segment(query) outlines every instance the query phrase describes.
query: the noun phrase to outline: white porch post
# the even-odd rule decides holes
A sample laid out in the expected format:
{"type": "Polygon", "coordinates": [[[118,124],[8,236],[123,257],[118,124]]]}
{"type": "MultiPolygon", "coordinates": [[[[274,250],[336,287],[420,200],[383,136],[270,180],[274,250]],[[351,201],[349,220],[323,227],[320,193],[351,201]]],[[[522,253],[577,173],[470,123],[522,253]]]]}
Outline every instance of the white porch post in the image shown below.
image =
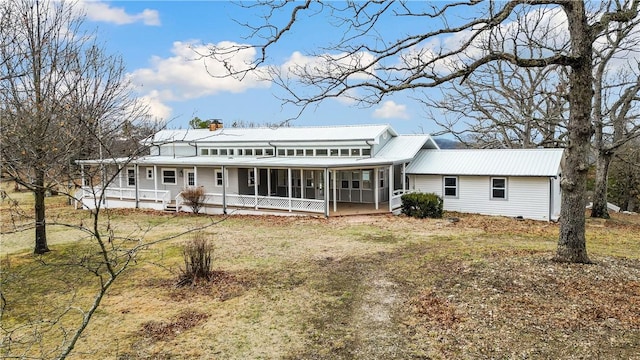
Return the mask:
{"type": "Polygon", "coordinates": [[[403,163],[402,166],[402,186],[403,194],[405,193],[407,189],[406,188],[406,163],[403,163]]]}
{"type": "Polygon", "coordinates": [[[329,218],[329,188],[329,172],[327,167],[326,169],[325,167],[323,176],[324,178],[324,190],[325,210],[325,216],[329,218]]]}
{"type": "Polygon", "coordinates": [[[122,182],[123,171],[121,170],[123,170],[127,171],[125,167],[124,169],[120,170],[120,172],[118,174],[118,187],[121,188],[123,187],[122,182]]]}
{"type": "Polygon", "coordinates": [[[389,178],[388,182],[389,186],[389,211],[391,212],[393,211],[393,207],[392,200],[395,186],[394,181],[393,164],[389,166],[389,178]]]}
{"type": "Polygon", "coordinates": [[[134,172],[135,192],[135,207],[136,209],[139,208],[139,175],[138,177],[139,170],[139,166],[140,165],[136,164],[134,166],[134,172]]]}
{"type": "Polygon", "coordinates": [[[378,168],[374,168],[374,177],[373,175],[374,181],[374,197],[375,209],[378,210],[379,208],[379,170],[378,168]]]}
{"type": "Polygon", "coordinates": [[[267,196],[270,197],[271,195],[271,169],[269,168],[267,168],[267,186],[268,190],[267,191],[267,196]]]}
{"type": "Polygon", "coordinates": [[[254,174],[254,203],[255,205],[254,207],[257,211],[258,207],[258,182],[259,176],[257,167],[255,167],[253,168],[254,174]]]}
{"type": "Polygon", "coordinates": [[[153,171],[154,189],[154,193],[155,199],[157,202],[158,198],[158,188],[157,179],[159,175],[158,176],[157,169],[157,165],[154,165],[153,167],[153,171]]]}
{"type": "Polygon", "coordinates": [[[194,187],[197,187],[198,186],[197,175],[197,166],[194,165],[194,169],[193,167],[194,173],[194,187]]]}
{"type": "Polygon", "coordinates": [[[337,171],[335,170],[333,170],[333,177],[332,182],[333,190],[332,188],[333,196],[333,205],[334,213],[337,212],[337,171]]]}
{"type": "Polygon", "coordinates": [[[305,189],[306,183],[305,185],[304,170],[302,169],[300,169],[300,182],[301,194],[300,198],[303,199],[305,198],[305,189]]]}
{"type": "Polygon", "coordinates": [[[292,210],[292,169],[290,168],[288,168],[288,209],[290,213],[292,210]]]}
{"type": "Polygon", "coordinates": [[[226,195],[226,179],[225,166],[221,166],[222,180],[222,204],[223,214],[227,215],[226,195]]]}

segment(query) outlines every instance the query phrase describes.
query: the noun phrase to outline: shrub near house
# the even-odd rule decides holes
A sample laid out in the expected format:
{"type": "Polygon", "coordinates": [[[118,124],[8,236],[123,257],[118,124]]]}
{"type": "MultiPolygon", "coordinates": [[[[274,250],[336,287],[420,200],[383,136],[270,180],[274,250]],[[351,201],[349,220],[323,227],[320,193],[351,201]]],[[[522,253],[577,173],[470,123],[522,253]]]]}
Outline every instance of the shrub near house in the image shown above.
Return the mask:
{"type": "Polygon", "coordinates": [[[442,218],[443,214],[443,202],[441,197],[433,193],[408,193],[410,194],[405,194],[401,197],[402,203],[402,213],[408,216],[419,218],[442,218]]]}

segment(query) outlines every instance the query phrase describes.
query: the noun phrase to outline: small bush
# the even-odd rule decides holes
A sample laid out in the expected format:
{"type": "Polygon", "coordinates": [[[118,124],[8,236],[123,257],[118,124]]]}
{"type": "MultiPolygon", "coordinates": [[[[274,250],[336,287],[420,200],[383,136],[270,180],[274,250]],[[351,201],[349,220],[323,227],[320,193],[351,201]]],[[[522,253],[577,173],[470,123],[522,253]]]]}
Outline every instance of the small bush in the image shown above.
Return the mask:
{"type": "Polygon", "coordinates": [[[195,233],[192,239],[183,246],[184,269],[183,269],[179,280],[178,285],[182,286],[187,285],[194,285],[200,280],[209,281],[211,278],[213,273],[212,268],[212,260],[213,246],[207,237],[202,233],[195,233]]]}
{"type": "Polygon", "coordinates": [[[401,199],[402,201],[402,213],[408,216],[419,218],[443,218],[443,202],[441,197],[433,193],[411,193],[402,195],[401,199]]]}
{"type": "Polygon", "coordinates": [[[204,205],[206,198],[205,192],[203,187],[190,187],[184,189],[181,194],[184,199],[186,204],[191,207],[194,214],[198,214],[204,205]]]}

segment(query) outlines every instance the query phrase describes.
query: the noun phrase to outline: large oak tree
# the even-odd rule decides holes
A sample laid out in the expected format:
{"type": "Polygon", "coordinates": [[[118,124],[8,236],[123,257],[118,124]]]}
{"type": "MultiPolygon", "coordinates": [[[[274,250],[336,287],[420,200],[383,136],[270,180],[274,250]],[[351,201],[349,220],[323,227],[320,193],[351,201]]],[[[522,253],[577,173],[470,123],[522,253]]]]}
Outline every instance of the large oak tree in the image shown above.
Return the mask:
{"type": "Polygon", "coordinates": [[[560,261],[585,263],[590,261],[586,251],[585,230],[586,180],[590,142],[593,132],[592,121],[594,76],[592,71],[595,40],[612,27],[631,22],[638,16],[639,0],[601,2],[591,9],[585,1],[565,0],[540,0],[429,2],[370,1],[362,2],[321,2],[308,0],[303,3],[280,1],[265,1],[249,3],[246,7],[263,8],[262,24],[246,24],[252,31],[253,44],[211,48],[208,55],[226,64],[230,75],[241,76],[269,63],[270,50],[289,36],[305,36],[296,32],[300,23],[321,17],[339,33],[333,42],[312,50],[307,54],[307,59],[316,59],[282,68],[271,67],[272,80],[285,90],[284,101],[304,108],[330,98],[346,97],[360,104],[378,104],[385,96],[398,92],[437,87],[451,81],[463,81],[477,70],[497,61],[504,61],[523,68],[565,67],[569,74],[569,113],[564,160],[564,170],[561,182],[563,193],[560,227],[556,259],[560,261]],[[544,41],[545,31],[534,31],[543,14],[561,11],[567,24],[567,41],[555,45],[544,41]],[[258,49],[259,57],[252,63],[243,68],[234,67],[229,60],[234,54],[248,49],[258,49]],[[532,46],[544,47],[538,52],[530,52],[532,46]],[[411,26],[399,26],[404,22],[411,26]]]}

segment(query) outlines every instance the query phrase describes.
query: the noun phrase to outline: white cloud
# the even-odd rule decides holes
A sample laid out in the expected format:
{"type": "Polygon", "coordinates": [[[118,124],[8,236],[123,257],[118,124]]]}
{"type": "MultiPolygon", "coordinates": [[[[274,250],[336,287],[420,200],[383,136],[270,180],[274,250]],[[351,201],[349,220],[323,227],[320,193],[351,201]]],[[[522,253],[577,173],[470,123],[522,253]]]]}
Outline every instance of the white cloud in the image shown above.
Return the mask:
{"type": "Polygon", "coordinates": [[[164,122],[169,121],[172,115],[173,109],[163,103],[160,99],[160,95],[157,91],[153,91],[148,94],[139,98],[143,105],[147,106],[149,110],[148,114],[152,120],[160,122],[164,122]]]}
{"type": "MultiPolygon", "coordinates": [[[[344,73],[349,70],[359,68],[372,63],[374,59],[373,55],[364,52],[360,52],[352,54],[343,53],[337,54],[325,54],[317,56],[308,56],[296,51],[290,57],[281,67],[283,73],[290,77],[304,78],[306,74],[316,77],[330,77],[344,73]]],[[[356,72],[349,77],[352,79],[365,79],[370,78],[375,71],[373,64],[363,71],[356,72]]]]}
{"type": "Polygon", "coordinates": [[[102,22],[113,23],[118,25],[133,24],[131,23],[141,22],[146,25],[153,26],[157,26],[161,25],[159,14],[157,10],[145,9],[141,12],[136,14],[128,14],[125,9],[121,7],[113,7],[109,4],[98,1],[81,1],[80,4],[84,10],[89,20],[102,22]]]}
{"type": "MultiPolygon", "coordinates": [[[[197,54],[206,54],[212,46],[221,47],[231,46],[236,44],[225,42],[216,45],[210,44],[202,44],[195,42],[182,42],[178,41],[173,43],[171,52],[175,55],[167,58],[155,56],[151,59],[151,67],[136,70],[130,75],[133,83],[151,91],[156,91],[158,99],[165,101],[183,101],[211,95],[221,92],[240,93],[251,88],[269,87],[270,83],[262,80],[259,71],[249,73],[241,80],[227,75],[227,70],[224,63],[208,57],[202,57],[197,54]]],[[[248,49],[237,52],[233,57],[226,59],[227,63],[239,69],[255,59],[255,50],[248,49]]]]}
{"type": "Polygon", "coordinates": [[[218,61],[208,57],[203,57],[197,54],[208,54],[211,47],[228,48],[239,44],[228,42],[223,42],[216,44],[203,44],[197,41],[185,42],[178,41],[173,43],[171,51],[174,55],[166,58],[155,56],[150,59],[150,67],[138,69],[129,74],[132,83],[136,85],[143,99],[152,108],[152,116],[167,120],[171,115],[172,109],[165,103],[175,101],[185,101],[213,95],[223,92],[240,93],[253,88],[264,88],[270,86],[270,82],[262,80],[264,77],[261,69],[249,73],[241,79],[228,76],[225,63],[238,69],[243,67],[255,59],[256,53],[253,49],[240,50],[222,61],[218,61]]]}
{"type": "Polygon", "coordinates": [[[406,111],[406,105],[397,104],[393,101],[389,100],[383,103],[382,106],[374,110],[373,116],[376,118],[388,119],[393,118],[406,119],[410,118],[406,111]]]}

